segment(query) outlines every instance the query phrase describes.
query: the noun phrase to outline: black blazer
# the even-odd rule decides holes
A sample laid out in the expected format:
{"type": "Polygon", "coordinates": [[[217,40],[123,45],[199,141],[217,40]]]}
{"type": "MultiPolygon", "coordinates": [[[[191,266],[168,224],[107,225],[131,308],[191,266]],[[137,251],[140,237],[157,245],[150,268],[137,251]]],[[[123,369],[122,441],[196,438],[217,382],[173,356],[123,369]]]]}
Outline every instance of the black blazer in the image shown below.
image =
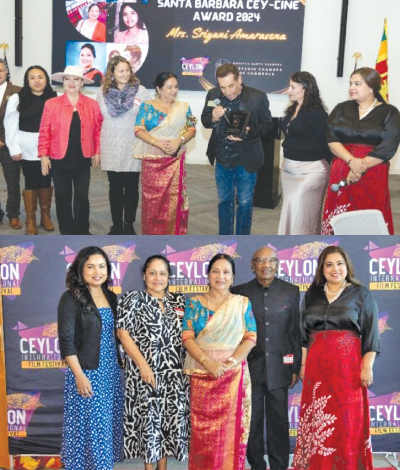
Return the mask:
{"type": "Polygon", "coordinates": [[[257,326],[257,343],[247,357],[252,384],[257,385],[261,381],[263,374],[267,374],[267,382],[269,390],[290,386],[292,379],[292,375],[300,373],[302,351],[301,346],[300,318],[299,307],[300,298],[298,287],[285,281],[275,278],[268,288],[264,288],[256,279],[242,285],[236,286],[232,289],[233,293],[247,296],[251,301],[257,326]],[[284,362],[284,357],[291,354],[295,357],[292,364],[284,362]]]}
{"type": "MultiPolygon", "coordinates": [[[[58,308],[58,332],[61,356],[63,359],[67,356],[76,355],[82,368],[91,370],[99,368],[100,348],[102,325],[102,321],[99,312],[91,312],[83,307],[73,295],[67,290],[61,297],[58,308]]],[[[105,293],[116,320],[117,308],[117,296],[112,292],[107,290],[105,293]]],[[[118,349],[118,341],[115,333],[117,348],[117,352],[119,364],[121,365],[118,349]]]]}
{"type": "MultiPolygon", "coordinates": [[[[268,101],[267,95],[259,90],[243,85],[242,86],[242,96],[240,106],[240,110],[251,110],[252,113],[249,124],[250,129],[245,139],[241,142],[237,142],[239,154],[244,167],[250,174],[261,168],[264,162],[264,157],[261,139],[266,138],[273,132],[273,124],[268,101]]],[[[205,128],[213,128],[212,134],[207,149],[207,155],[212,166],[216,157],[217,124],[212,123],[212,112],[214,108],[208,105],[208,102],[217,99],[221,99],[222,93],[219,87],[215,87],[207,93],[205,104],[201,117],[202,123],[205,128]]]]}

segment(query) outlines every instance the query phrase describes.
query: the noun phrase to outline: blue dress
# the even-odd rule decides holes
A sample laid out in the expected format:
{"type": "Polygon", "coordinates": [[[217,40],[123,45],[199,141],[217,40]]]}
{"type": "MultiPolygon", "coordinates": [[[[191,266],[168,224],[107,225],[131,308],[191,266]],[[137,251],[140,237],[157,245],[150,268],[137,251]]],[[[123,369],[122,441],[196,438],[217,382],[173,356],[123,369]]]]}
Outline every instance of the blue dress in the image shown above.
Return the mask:
{"type": "Polygon", "coordinates": [[[64,415],[63,438],[61,453],[61,458],[65,465],[65,470],[112,470],[115,461],[123,461],[123,414],[124,402],[122,378],[117,359],[116,346],[114,335],[114,317],[110,307],[97,309],[102,319],[102,326],[99,367],[95,370],[83,370],[91,383],[93,394],[92,398],[84,398],[78,393],[75,378],[70,368],[67,369],[64,393],[64,415]]]}

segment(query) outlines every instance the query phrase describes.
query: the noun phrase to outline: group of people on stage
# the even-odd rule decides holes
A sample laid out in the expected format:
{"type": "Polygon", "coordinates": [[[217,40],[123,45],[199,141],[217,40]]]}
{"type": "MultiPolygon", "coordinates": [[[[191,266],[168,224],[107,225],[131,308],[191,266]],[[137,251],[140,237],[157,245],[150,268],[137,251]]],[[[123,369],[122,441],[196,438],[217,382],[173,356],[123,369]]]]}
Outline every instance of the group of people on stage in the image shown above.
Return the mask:
{"type": "MultiPolygon", "coordinates": [[[[7,212],[12,228],[21,229],[20,213],[19,176],[20,161],[25,177],[24,197],[27,235],[37,234],[36,213],[38,199],[41,210],[41,222],[45,230],[55,230],[49,215],[52,192],[50,174],[53,180],[58,223],[61,234],[89,234],[89,201],[90,165],[107,170],[112,224],[109,234],[135,234],[134,225],[139,196],[139,178],[141,170],[142,200],[142,234],[187,234],[189,207],[185,177],[186,145],[196,134],[196,120],[188,104],[177,100],[178,80],[172,72],[162,72],[155,79],[156,98],[152,98],[136,77],[129,60],[117,54],[110,59],[96,101],[82,94],[83,84],[92,82],[80,67],[69,66],[61,73],[53,74],[52,79],[63,84],[65,94],[55,97],[47,72],[40,66],[28,67],[21,90],[6,82],[7,70],[5,62],[0,60],[0,158],[8,189],[7,212]]],[[[282,179],[283,204],[278,234],[332,234],[331,218],[340,213],[363,209],[381,210],[391,235],[393,228],[388,181],[389,161],[396,152],[400,141],[400,115],[398,109],[385,102],[380,94],[380,75],[374,69],[362,68],[354,71],[350,78],[350,100],[336,106],[328,118],[315,78],[307,71],[292,74],[288,93],[291,101],[282,123],[284,133],[282,179]],[[340,182],[348,184],[335,193],[329,187],[340,182]]],[[[211,164],[215,164],[215,175],[218,198],[219,235],[247,235],[251,233],[254,190],[258,171],[264,164],[262,139],[272,136],[273,124],[266,94],[245,85],[235,64],[223,64],[216,71],[217,86],[208,92],[201,118],[204,127],[212,129],[207,154],[211,164]],[[244,137],[230,134],[228,112],[251,112],[244,137]]],[[[82,46],[82,52],[92,55],[89,45],[82,46]]]]}
{"type": "Polygon", "coordinates": [[[276,277],[279,264],[277,253],[269,247],[261,247],[252,255],[251,266],[255,277],[248,283],[233,287],[235,276],[235,262],[228,254],[216,254],[208,263],[209,292],[185,299],[184,294],[169,291],[168,286],[171,269],[168,259],[158,254],[148,257],[142,269],[144,289],[128,291],[118,299],[109,289],[111,281],[111,264],[102,248],[91,246],[82,249],[69,268],[66,281],[67,291],[62,295],[58,309],[58,323],[61,354],[68,364],[65,382],[62,457],[66,470],[112,470],[114,462],[129,458],[143,459],[146,470],[167,468],[167,457],[173,457],[179,461],[189,459],[189,470],[245,470],[246,454],[252,470],[265,470],[263,430],[266,424],[269,466],[273,470],[287,470],[289,462],[288,389],[303,379],[302,400],[296,447],[292,465],[296,469],[325,470],[373,469],[369,424],[367,389],[373,382],[373,364],[380,347],[376,304],[369,290],[357,281],[350,258],[340,246],[328,246],[320,254],[314,280],[306,293],[301,307],[298,287],[276,277]],[[120,373],[122,363],[126,374],[124,382],[120,373]]]}

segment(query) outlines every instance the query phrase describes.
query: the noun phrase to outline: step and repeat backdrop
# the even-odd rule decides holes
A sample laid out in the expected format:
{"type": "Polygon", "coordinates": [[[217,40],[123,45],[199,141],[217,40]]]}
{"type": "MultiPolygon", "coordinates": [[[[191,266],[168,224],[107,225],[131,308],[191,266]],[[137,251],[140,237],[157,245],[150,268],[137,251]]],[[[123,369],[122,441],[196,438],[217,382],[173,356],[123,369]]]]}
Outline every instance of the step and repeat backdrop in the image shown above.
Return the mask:
{"type": "MultiPolygon", "coordinates": [[[[381,336],[382,352],[375,362],[374,382],[369,391],[372,441],[374,451],[398,451],[400,439],[400,311],[400,236],[364,237],[332,237],[258,236],[229,238],[218,236],[165,237],[157,236],[118,237],[96,236],[46,237],[11,237],[3,236],[0,247],[0,262],[6,358],[9,444],[11,453],[58,454],[61,443],[65,365],[60,356],[57,334],[57,308],[60,297],[65,290],[65,278],[68,267],[80,249],[88,245],[97,245],[105,250],[112,263],[113,289],[118,295],[132,289],[143,289],[141,267],[148,256],[161,253],[170,260],[173,271],[169,290],[184,292],[187,296],[208,291],[206,271],[209,260],[218,252],[229,253],[236,260],[236,284],[246,282],[254,277],[249,264],[253,253],[261,245],[273,247],[280,255],[278,277],[299,285],[303,294],[312,281],[320,252],[328,245],[340,245],[347,250],[354,264],[357,278],[372,290],[379,307],[379,325],[381,336]]],[[[288,411],[292,450],[294,446],[300,410],[301,383],[290,391],[288,411]]]]}
{"type": "Polygon", "coordinates": [[[236,64],[247,84],[269,93],[282,91],[287,86],[290,75],[300,69],[302,49],[305,0],[143,0],[139,2],[122,1],[56,0],[53,4],[53,73],[62,71],[66,65],[79,65],[84,69],[85,75],[98,85],[105,71],[108,59],[116,55],[122,55],[127,58],[144,86],[151,87],[157,74],[163,71],[173,72],[178,76],[180,88],[186,90],[206,90],[215,85],[215,70],[221,64],[231,62],[236,64]]]}

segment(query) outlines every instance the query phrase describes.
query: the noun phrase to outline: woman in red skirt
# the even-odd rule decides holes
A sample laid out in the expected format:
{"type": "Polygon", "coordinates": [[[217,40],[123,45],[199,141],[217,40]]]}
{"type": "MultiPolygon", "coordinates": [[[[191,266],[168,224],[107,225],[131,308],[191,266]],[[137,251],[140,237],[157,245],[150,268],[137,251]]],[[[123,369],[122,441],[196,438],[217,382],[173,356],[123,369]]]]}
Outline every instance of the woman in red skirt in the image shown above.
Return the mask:
{"type": "Polygon", "coordinates": [[[379,350],[379,339],[377,306],[369,290],[361,285],[355,278],[351,260],[341,247],[329,246],[320,254],[316,276],[304,299],[302,318],[303,342],[303,356],[301,374],[303,385],[300,418],[294,459],[292,464],[295,469],[323,470],[373,470],[373,465],[369,426],[370,425],[367,389],[373,382],[372,368],[376,354],[379,350]]]}
{"type": "Polygon", "coordinates": [[[388,182],[389,162],[396,152],[400,141],[400,115],[398,109],[386,103],[379,92],[381,88],[381,77],[376,70],[366,67],[355,70],[350,78],[349,92],[351,100],[341,103],[335,107],[328,119],[327,138],[331,152],[337,157],[333,159],[323,216],[322,235],[334,234],[330,221],[332,217],[343,212],[365,209],[377,209],[381,211],[388,227],[390,234],[394,234],[388,182]],[[338,192],[333,192],[330,186],[341,181],[347,181],[348,185],[340,188],[338,192]]]}

